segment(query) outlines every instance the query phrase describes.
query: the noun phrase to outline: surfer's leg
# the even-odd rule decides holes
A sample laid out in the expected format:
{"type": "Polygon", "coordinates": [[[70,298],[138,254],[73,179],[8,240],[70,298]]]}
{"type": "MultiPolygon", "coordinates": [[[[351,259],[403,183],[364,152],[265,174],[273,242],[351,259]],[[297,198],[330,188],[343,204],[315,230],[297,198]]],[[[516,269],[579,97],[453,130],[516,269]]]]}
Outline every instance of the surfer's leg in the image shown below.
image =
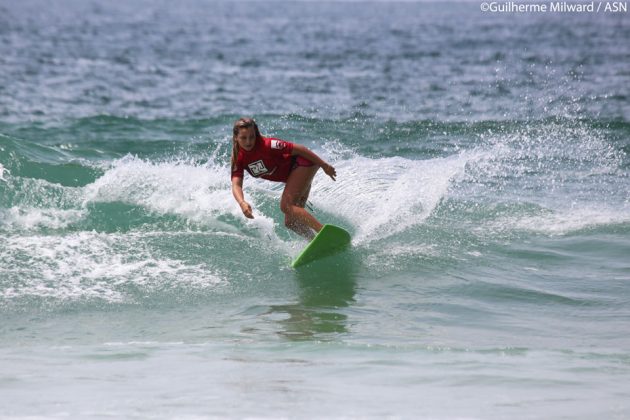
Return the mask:
{"type": "Polygon", "coordinates": [[[310,194],[311,186],[312,185],[310,182],[308,186],[302,195],[298,200],[296,204],[298,206],[302,208],[305,208],[308,198],[310,194]]]}
{"type": "Polygon", "coordinates": [[[319,232],[323,225],[312,215],[304,209],[304,207],[310,191],[312,181],[319,167],[315,165],[311,166],[298,166],[291,171],[282,195],[280,206],[282,211],[285,215],[285,226],[308,239],[314,238],[314,232],[319,232]]]}

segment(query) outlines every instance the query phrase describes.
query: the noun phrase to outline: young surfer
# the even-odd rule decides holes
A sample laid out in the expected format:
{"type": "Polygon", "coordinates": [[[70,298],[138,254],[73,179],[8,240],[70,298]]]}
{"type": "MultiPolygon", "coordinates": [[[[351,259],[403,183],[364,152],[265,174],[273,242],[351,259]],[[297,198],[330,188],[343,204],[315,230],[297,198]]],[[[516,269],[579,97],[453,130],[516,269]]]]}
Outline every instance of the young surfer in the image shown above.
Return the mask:
{"type": "Polygon", "coordinates": [[[310,192],[312,181],[320,166],[326,174],[335,180],[336,174],[335,168],[323,160],[313,152],[304,146],[275,138],[261,136],[258,126],[252,118],[241,118],[234,123],[233,130],[233,147],[231,161],[231,172],[232,192],[234,197],[239,204],[244,215],[248,218],[253,218],[252,208],[250,204],[245,201],[242,188],[245,169],[252,177],[258,177],[272,181],[286,183],[280,202],[280,207],[285,216],[285,226],[308,239],[312,239],[322,228],[322,224],[304,208],[310,192]]]}

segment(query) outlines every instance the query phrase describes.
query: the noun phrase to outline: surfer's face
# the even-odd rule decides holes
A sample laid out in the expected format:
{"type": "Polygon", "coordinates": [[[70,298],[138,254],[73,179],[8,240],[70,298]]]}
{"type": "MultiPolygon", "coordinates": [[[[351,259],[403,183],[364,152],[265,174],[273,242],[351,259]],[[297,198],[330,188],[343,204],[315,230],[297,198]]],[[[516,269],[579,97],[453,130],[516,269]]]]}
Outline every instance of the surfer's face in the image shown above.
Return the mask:
{"type": "Polygon", "coordinates": [[[238,133],[236,137],[236,141],[240,147],[247,151],[251,151],[254,147],[256,139],[255,129],[252,126],[247,128],[241,128],[238,133]]]}

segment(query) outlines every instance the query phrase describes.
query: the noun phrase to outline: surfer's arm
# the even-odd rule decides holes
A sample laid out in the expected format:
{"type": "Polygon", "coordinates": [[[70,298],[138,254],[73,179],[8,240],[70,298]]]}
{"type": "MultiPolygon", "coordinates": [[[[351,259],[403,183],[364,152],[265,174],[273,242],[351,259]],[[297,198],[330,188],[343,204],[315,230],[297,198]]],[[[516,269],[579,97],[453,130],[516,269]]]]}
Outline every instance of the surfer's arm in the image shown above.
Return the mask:
{"type": "Polygon", "coordinates": [[[297,155],[305,158],[311,161],[316,165],[321,167],[328,176],[335,180],[336,175],[336,171],[334,167],[326,162],[322,159],[316,154],[305,146],[298,144],[294,144],[292,152],[292,155],[297,155]]]}
{"type": "Polygon", "coordinates": [[[243,177],[232,177],[232,192],[234,197],[238,203],[245,217],[252,219],[254,218],[251,206],[245,201],[242,187],[243,185],[243,177]]]}

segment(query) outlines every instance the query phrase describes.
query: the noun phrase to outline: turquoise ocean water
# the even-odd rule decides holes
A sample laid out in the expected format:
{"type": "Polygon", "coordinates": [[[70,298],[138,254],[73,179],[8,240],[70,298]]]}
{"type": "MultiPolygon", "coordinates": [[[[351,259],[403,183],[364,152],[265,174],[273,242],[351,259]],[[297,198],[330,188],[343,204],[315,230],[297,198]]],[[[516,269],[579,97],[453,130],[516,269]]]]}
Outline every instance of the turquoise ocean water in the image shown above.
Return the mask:
{"type": "Polygon", "coordinates": [[[630,14],[483,14],[476,3],[338,2],[169,2],[33,1],[0,3],[0,417],[5,418],[329,418],[423,418],[440,419],[629,418],[630,414],[630,14]],[[298,271],[288,267],[305,243],[284,229],[278,203],[282,185],[245,179],[245,192],[257,218],[247,221],[231,196],[229,175],[230,125],[241,115],[255,116],[263,133],[307,145],[338,168],[337,183],[319,173],[310,197],[317,218],[346,227],[353,237],[352,250],[298,271]]]}

